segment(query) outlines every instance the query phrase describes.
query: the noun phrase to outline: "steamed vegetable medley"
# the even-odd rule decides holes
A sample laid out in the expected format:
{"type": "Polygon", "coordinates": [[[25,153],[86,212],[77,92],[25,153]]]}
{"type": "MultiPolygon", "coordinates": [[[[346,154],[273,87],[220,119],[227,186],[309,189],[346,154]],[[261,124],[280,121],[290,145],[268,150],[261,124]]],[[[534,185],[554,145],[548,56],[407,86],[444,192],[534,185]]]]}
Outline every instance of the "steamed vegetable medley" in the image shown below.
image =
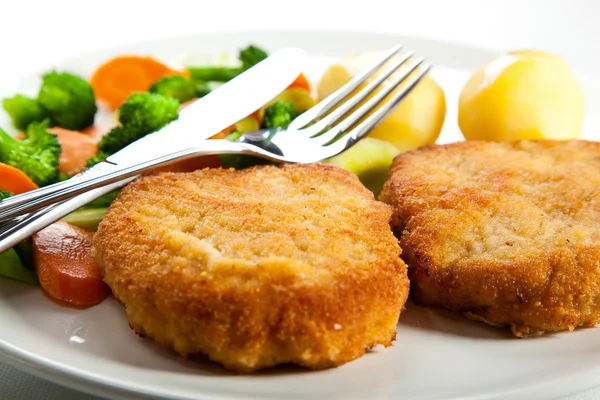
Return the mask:
{"type": "MultiPolygon", "coordinates": [[[[100,162],[131,143],[177,119],[179,111],[208,93],[220,84],[227,82],[267,57],[267,52],[255,46],[249,46],[239,51],[238,66],[217,65],[195,66],[177,70],[154,58],[129,55],[116,57],[99,66],[89,79],[64,71],[50,71],[42,76],[42,83],[36,96],[18,94],[3,100],[3,106],[18,134],[12,136],[0,128],[0,200],[64,180],[100,162]],[[114,113],[113,123],[108,125],[94,124],[99,110],[114,113]]],[[[49,295],[57,300],[78,306],[91,306],[103,300],[109,292],[100,275],[98,267],[90,257],[91,238],[108,207],[118,193],[116,192],[88,204],[8,251],[0,255],[0,275],[33,284],[40,284],[49,295]]],[[[315,104],[308,80],[302,75],[292,85],[269,104],[235,124],[215,134],[214,138],[235,140],[244,132],[261,128],[284,128],[299,114],[315,104]]],[[[206,167],[230,167],[241,168],[264,162],[253,157],[223,156],[184,161],[162,169],[183,172],[206,167]]]]}

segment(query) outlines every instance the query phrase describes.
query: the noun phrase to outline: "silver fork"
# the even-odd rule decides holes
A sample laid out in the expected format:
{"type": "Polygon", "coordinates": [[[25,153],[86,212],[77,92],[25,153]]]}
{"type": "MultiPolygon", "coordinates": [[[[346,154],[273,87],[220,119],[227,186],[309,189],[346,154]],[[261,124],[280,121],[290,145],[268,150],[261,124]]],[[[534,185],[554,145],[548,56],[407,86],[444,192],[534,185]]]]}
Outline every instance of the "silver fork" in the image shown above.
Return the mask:
{"type": "Polygon", "coordinates": [[[413,59],[411,52],[407,53],[394,60],[370,82],[355,95],[348,96],[385,64],[402,50],[402,46],[395,46],[370,68],[353,79],[313,107],[294,119],[286,130],[259,130],[244,133],[237,141],[219,140],[207,140],[194,147],[89,179],[81,179],[72,183],[67,187],[56,186],[39,189],[37,194],[23,194],[0,202],[0,221],[6,221],[0,227],[0,252],[4,251],[83,205],[135,179],[143,172],[178,161],[203,155],[224,154],[248,154],[278,162],[297,163],[308,163],[320,161],[334,156],[351,147],[378,125],[413,89],[430,70],[431,64],[425,63],[423,58],[413,59]],[[360,106],[363,101],[377,89],[381,89],[360,106]],[[399,69],[398,75],[389,79],[399,69]],[[111,185],[110,191],[105,185],[111,185]],[[406,69],[399,70],[407,64],[406,69]]]}

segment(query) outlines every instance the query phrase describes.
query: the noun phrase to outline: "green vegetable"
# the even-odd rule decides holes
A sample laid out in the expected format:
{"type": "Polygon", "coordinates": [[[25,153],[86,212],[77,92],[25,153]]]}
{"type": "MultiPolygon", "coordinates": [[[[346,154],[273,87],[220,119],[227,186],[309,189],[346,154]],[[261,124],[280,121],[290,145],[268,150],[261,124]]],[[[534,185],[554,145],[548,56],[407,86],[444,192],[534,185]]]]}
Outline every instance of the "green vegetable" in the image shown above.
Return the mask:
{"type": "Polygon", "coordinates": [[[240,51],[238,58],[241,63],[240,67],[211,66],[195,67],[189,67],[188,69],[193,79],[206,82],[227,82],[248,69],[265,59],[268,55],[265,51],[255,46],[251,45],[240,51]]]}
{"type": "Polygon", "coordinates": [[[227,82],[231,80],[243,72],[241,68],[237,67],[211,66],[205,67],[192,67],[188,68],[192,77],[199,80],[203,81],[212,82],[227,82]]]}
{"type": "Polygon", "coordinates": [[[205,96],[211,92],[211,88],[207,82],[199,81],[195,81],[195,88],[197,97],[201,98],[205,96]]]}
{"type": "Polygon", "coordinates": [[[31,284],[40,284],[34,271],[26,268],[22,263],[19,257],[14,249],[10,249],[0,254],[0,275],[31,284]]]}
{"type": "Polygon", "coordinates": [[[69,214],[63,218],[63,221],[80,227],[87,230],[92,231],[96,231],[100,222],[101,222],[105,215],[108,208],[103,208],[83,208],[75,211],[69,214]]]}
{"type": "Polygon", "coordinates": [[[0,129],[0,162],[8,164],[21,170],[27,175],[39,186],[43,186],[54,183],[58,180],[59,176],[58,168],[59,158],[61,151],[61,146],[56,136],[47,131],[48,125],[48,121],[40,123],[33,123],[28,126],[26,139],[19,141],[11,137],[7,133],[0,129]]]}
{"type": "MultiPolygon", "coordinates": [[[[160,129],[169,123],[178,118],[178,110],[180,103],[174,98],[157,94],[144,92],[146,93],[134,93],[127,99],[119,109],[119,119],[122,125],[114,128],[102,138],[99,144],[99,157],[104,158],[120,150],[135,141],[147,135],[160,129]]],[[[91,161],[95,162],[98,158],[91,161]]]]}
{"type": "Polygon", "coordinates": [[[42,108],[49,116],[53,125],[57,125],[66,129],[77,130],[83,129],[93,124],[95,114],[97,110],[93,89],[89,82],[82,78],[72,74],[64,72],[61,73],[53,71],[46,74],[42,77],[42,85],[39,92],[37,101],[42,108]]]}
{"type": "Polygon", "coordinates": [[[91,165],[100,159],[104,159],[109,155],[115,153],[133,142],[145,136],[147,132],[123,126],[117,126],[110,130],[107,134],[103,136],[99,144],[99,154],[87,161],[86,165],[91,165]]]}
{"type": "Polygon", "coordinates": [[[158,94],[148,93],[134,93],[127,99],[119,109],[119,120],[125,126],[143,132],[146,134],[156,131],[172,121],[178,119],[178,109],[180,104],[176,99],[158,94]]]}
{"type": "Polygon", "coordinates": [[[8,198],[14,195],[13,193],[8,192],[0,190],[0,201],[4,199],[8,198]]]}
{"type": "Polygon", "coordinates": [[[71,174],[64,172],[60,172],[59,175],[58,181],[60,182],[65,181],[72,178],[73,176],[71,174]]]}
{"type": "Polygon", "coordinates": [[[105,195],[87,204],[81,208],[79,209],[100,208],[108,208],[111,204],[118,196],[120,192],[120,190],[116,190],[105,195]]]}
{"type": "MultiPolygon", "coordinates": [[[[293,104],[283,101],[275,101],[272,105],[267,108],[263,119],[263,128],[285,129],[298,114],[296,109],[293,104]]],[[[230,168],[241,169],[256,165],[262,165],[273,164],[275,162],[254,156],[246,155],[223,154],[219,155],[223,168],[230,168]]],[[[224,139],[233,141],[237,140],[242,136],[243,132],[237,131],[233,131],[224,139]]]]}
{"type": "Polygon", "coordinates": [[[298,116],[298,112],[293,104],[288,102],[278,100],[269,106],[265,111],[262,124],[262,128],[277,128],[284,129],[298,116]]]}
{"type": "Polygon", "coordinates": [[[246,70],[252,67],[267,58],[268,54],[263,50],[255,46],[251,45],[240,51],[239,58],[242,64],[242,69],[246,70]]]}
{"type": "Polygon", "coordinates": [[[182,76],[176,75],[174,76],[167,76],[162,78],[156,82],[150,87],[149,92],[172,97],[182,103],[186,102],[197,97],[201,97],[197,92],[197,85],[191,80],[182,76]]]}
{"type": "Polygon", "coordinates": [[[45,110],[40,105],[36,99],[28,97],[19,94],[11,98],[3,99],[3,106],[10,117],[15,128],[21,130],[25,130],[30,123],[43,120],[48,116],[45,110]]]}
{"type": "Polygon", "coordinates": [[[33,245],[32,240],[33,239],[29,238],[24,240],[19,243],[13,248],[19,257],[23,265],[27,268],[33,271],[35,270],[33,255],[33,245]]]}
{"type": "MultiPolygon", "coordinates": [[[[100,162],[102,162],[111,154],[105,153],[107,152],[100,151],[98,154],[92,157],[86,161],[85,169],[86,169],[90,168],[100,162]]],[[[111,147],[106,144],[104,145],[109,147],[111,147]]]]}
{"type": "Polygon", "coordinates": [[[260,128],[258,121],[255,117],[250,116],[243,119],[235,123],[235,129],[237,132],[244,133],[259,130],[260,128]]]}
{"type": "Polygon", "coordinates": [[[108,208],[115,199],[116,199],[120,192],[120,190],[116,190],[101,197],[89,203],[64,217],[63,221],[67,222],[85,229],[93,231],[97,230],[98,225],[102,220],[108,208]]]}
{"type": "Polygon", "coordinates": [[[349,149],[325,161],[340,166],[356,174],[362,183],[376,195],[378,195],[388,177],[389,170],[395,156],[399,154],[399,150],[392,144],[378,139],[366,137],[362,139],[349,149]]]}

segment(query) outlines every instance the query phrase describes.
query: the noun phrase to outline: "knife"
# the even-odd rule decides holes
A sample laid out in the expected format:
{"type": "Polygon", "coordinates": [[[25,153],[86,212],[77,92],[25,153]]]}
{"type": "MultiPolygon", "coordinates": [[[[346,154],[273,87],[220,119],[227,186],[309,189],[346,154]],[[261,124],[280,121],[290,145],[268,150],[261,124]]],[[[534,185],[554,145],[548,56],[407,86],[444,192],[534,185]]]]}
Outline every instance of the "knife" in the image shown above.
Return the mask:
{"type": "MultiPolygon", "coordinates": [[[[93,180],[98,183],[111,182],[110,176],[116,176],[125,169],[162,156],[197,146],[203,141],[261,108],[288,87],[303,70],[306,54],[303,50],[296,48],[287,48],[278,51],[212,92],[180,111],[179,118],[161,129],[134,142],[83,173],[68,180],[6,199],[0,202],[0,222],[39,208],[90,190],[83,184],[93,180]]],[[[101,196],[93,197],[88,195],[89,201],[101,196]]]]}

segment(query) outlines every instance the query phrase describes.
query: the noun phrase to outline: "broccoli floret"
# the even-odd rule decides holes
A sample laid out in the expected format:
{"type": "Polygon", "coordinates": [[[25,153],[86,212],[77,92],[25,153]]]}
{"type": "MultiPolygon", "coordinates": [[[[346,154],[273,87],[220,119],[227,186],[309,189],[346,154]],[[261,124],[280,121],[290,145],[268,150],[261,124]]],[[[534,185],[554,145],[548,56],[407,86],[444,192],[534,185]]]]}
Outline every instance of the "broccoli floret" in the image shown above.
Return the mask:
{"type": "Polygon", "coordinates": [[[86,162],[90,166],[102,160],[120,150],[130,144],[146,135],[147,134],[143,131],[124,126],[116,126],[103,136],[98,146],[100,153],[95,157],[93,157],[86,162]]]}
{"type": "Polygon", "coordinates": [[[206,82],[227,82],[266,58],[268,55],[265,51],[255,46],[251,45],[240,51],[238,58],[241,63],[241,67],[208,66],[204,67],[192,67],[188,68],[193,79],[206,82]]]}
{"type": "Polygon", "coordinates": [[[82,78],[72,74],[63,72],[63,73],[53,71],[44,75],[37,101],[40,105],[50,117],[52,124],[68,129],[75,130],[81,130],[93,124],[95,114],[97,110],[93,89],[89,82],[82,78]]]}
{"type": "Polygon", "coordinates": [[[15,194],[8,192],[4,191],[0,189],[0,201],[7,198],[11,197],[15,194]]]}
{"type": "Polygon", "coordinates": [[[246,70],[257,64],[268,57],[268,54],[263,50],[255,46],[251,45],[246,48],[240,51],[239,58],[242,64],[242,69],[246,70]]]}
{"type": "Polygon", "coordinates": [[[272,128],[277,128],[286,129],[293,119],[297,117],[298,112],[293,104],[288,102],[277,100],[265,110],[262,127],[267,129],[272,128]]]}
{"type": "Polygon", "coordinates": [[[4,99],[3,106],[6,111],[9,115],[15,128],[21,130],[25,130],[30,123],[44,120],[47,116],[47,114],[37,101],[37,99],[32,98],[21,95],[17,95],[13,97],[4,99]]]}
{"type": "Polygon", "coordinates": [[[100,151],[98,154],[90,158],[86,161],[85,169],[91,168],[93,166],[100,162],[103,162],[110,154],[100,151]]]}
{"type": "Polygon", "coordinates": [[[174,98],[157,94],[147,93],[135,93],[131,95],[119,109],[119,119],[122,125],[114,128],[100,140],[99,146],[100,156],[105,158],[148,134],[156,131],[174,120],[178,119],[178,110],[180,103],[174,98]]]}
{"type": "Polygon", "coordinates": [[[74,176],[69,173],[65,172],[61,172],[59,173],[58,182],[60,182],[65,181],[70,179],[74,176]]]}
{"type": "Polygon", "coordinates": [[[191,80],[181,76],[176,75],[174,76],[169,76],[161,78],[150,87],[149,92],[172,97],[183,103],[199,96],[197,95],[196,86],[191,80]]]}
{"type": "Polygon", "coordinates": [[[123,126],[139,131],[141,133],[140,137],[152,132],[156,131],[172,121],[178,119],[178,109],[180,104],[175,98],[152,93],[134,93],[127,99],[119,109],[119,119],[123,126]]]}
{"type": "Polygon", "coordinates": [[[8,164],[21,170],[27,175],[39,186],[44,186],[56,182],[59,176],[58,166],[61,150],[61,146],[56,136],[47,131],[48,125],[48,121],[38,123],[33,123],[28,126],[26,139],[19,141],[11,137],[7,133],[0,129],[0,162],[8,164]]]}

